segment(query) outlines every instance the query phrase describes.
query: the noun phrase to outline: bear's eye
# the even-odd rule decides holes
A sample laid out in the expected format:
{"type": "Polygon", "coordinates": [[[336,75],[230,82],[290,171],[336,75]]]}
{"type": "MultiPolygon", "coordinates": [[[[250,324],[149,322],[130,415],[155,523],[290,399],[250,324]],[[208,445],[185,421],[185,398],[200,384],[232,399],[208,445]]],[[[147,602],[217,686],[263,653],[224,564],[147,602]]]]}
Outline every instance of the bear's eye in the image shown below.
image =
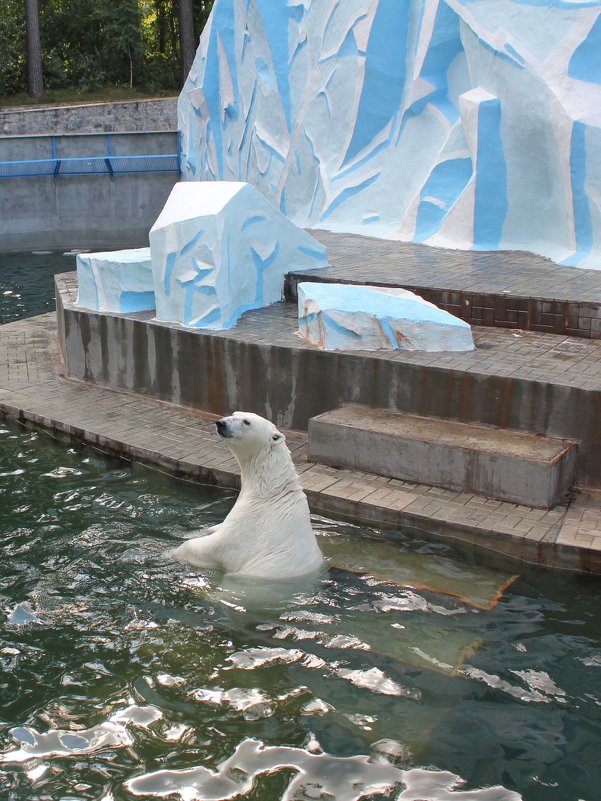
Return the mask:
{"type": "Polygon", "coordinates": [[[280,435],[278,434],[276,434],[272,436],[272,440],[277,442],[280,438],[280,435]]]}
{"type": "Polygon", "coordinates": [[[248,419],[244,419],[243,422],[244,424],[248,426],[250,425],[250,421],[248,419]]]}

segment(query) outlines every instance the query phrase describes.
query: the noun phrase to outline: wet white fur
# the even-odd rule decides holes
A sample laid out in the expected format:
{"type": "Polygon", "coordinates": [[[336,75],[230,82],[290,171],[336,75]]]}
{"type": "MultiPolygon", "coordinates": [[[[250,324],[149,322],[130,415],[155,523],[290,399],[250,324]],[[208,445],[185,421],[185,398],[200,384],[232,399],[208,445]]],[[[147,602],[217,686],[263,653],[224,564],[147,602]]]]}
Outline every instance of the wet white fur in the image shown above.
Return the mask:
{"type": "Polygon", "coordinates": [[[174,551],[175,557],[198,565],[219,567],[230,573],[277,579],[303,575],[320,570],[323,560],[310,521],[308,504],[282,433],[269,421],[253,413],[235,412],[231,417],[223,418],[228,436],[224,438],[239,463],[241,471],[241,491],[234,506],[223,522],[207,530],[203,536],[188,540],[174,551]]]}

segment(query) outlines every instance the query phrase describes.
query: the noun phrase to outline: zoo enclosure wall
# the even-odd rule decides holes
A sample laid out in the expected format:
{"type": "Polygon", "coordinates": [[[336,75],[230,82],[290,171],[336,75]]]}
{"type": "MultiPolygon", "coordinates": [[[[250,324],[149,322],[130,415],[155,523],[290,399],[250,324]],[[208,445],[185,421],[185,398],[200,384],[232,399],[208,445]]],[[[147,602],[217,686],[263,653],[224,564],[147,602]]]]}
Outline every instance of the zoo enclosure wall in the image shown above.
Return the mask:
{"type": "Polygon", "coordinates": [[[37,249],[105,249],[148,246],[148,232],[163,206],[174,184],[180,179],[178,134],[174,131],[136,133],[76,134],[0,137],[0,252],[37,249]]]}

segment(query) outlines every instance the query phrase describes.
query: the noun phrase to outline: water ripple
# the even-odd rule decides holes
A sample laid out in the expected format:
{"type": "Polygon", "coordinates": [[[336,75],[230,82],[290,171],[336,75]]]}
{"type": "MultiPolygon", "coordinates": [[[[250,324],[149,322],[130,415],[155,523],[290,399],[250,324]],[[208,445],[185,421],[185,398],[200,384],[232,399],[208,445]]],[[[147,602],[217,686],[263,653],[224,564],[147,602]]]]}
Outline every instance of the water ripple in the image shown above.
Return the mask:
{"type": "Polygon", "coordinates": [[[529,801],[587,801],[597,796],[601,739],[601,699],[598,688],[601,642],[597,618],[601,594],[593,580],[533,573],[510,585],[514,573],[459,560],[445,544],[427,542],[419,537],[316,518],[319,537],[330,547],[331,570],[309,586],[233,580],[214,571],[185,568],[166,557],[167,550],[192,532],[222,520],[234,501],[231,493],[170,480],[161,475],[0,421],[3,478],[0,487],[0,696],[0,796],[15,801],[73,798],[96,801],[144,795],[187,799],[244,795],[266,801],[318,798],[340,801],[374,795],[397,799],[508,801],[522,791],[529,801]]]}

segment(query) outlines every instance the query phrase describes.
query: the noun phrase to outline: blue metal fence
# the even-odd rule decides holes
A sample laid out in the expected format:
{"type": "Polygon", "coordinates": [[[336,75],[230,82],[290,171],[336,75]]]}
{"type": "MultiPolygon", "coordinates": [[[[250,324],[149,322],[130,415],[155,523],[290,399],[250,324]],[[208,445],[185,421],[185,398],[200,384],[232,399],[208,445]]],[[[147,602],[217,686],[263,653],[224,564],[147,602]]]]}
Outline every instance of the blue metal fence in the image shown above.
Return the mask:
{"type": "Polygon", "coordinates": [[[180,158],[179,135],[178,137],[178,153],[142,155],[112,155],[112,136],[107,134],[107,155],[84,157],[57,157],[56,152],[56,137],[51,137],[52,157],[43,159],[0,161],[0,178],[55,177],[63,176],[106,175],[111,176],[127,174],[145,173],[180,172],[180,158]]]}

